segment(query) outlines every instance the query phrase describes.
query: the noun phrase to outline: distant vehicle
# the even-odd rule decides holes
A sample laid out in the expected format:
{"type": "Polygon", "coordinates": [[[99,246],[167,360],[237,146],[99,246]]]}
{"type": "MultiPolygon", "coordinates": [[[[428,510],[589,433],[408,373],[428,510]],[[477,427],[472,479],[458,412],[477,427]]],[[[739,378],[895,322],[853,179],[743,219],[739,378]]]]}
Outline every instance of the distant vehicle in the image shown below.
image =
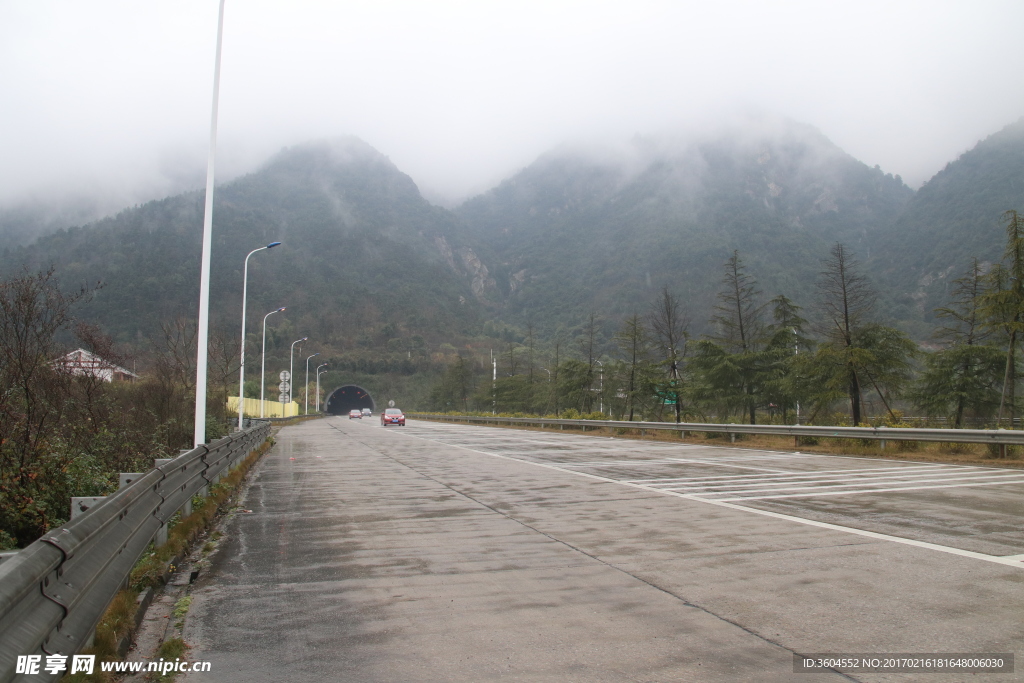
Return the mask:
{"type": "Polygon", "coordinates": [[[372,413],[371,409],[367,408],[363,408],[361,412],[362,416],[365,417],[372,417],[372,413]]]}
{"type": "Polygon", "coordinates": [[[361,419],[362,415],[361,411],[357,409],[352,409],[349,413],[349,419],[361,419]]]}
{"type": "Polygon", "coordinates": [[[381,422],[384,427],[390,424],[396,424],[400,426],[405,426],[405,417],[402,411],[396,408],[386,408],[381,414],[381,422]]]}

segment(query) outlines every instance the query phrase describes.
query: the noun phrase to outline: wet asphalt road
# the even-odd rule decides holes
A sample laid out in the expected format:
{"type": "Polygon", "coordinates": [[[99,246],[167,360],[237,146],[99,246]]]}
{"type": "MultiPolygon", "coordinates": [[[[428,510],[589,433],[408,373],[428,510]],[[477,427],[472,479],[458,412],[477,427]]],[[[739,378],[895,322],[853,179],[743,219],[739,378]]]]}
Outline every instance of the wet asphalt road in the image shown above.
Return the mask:
{"type": "Polygon", "coordinates": [[[185,634],[195,660],[211,660],[213,673],[193,674],[187,681],[796,681],[1021,680],[1021,674],[793,673],[793,653],[1023,652],[1024,562],[1024,477],[1018,471],[621,440],[561,432],[534,432],[410,421],[406,428],[382,428],[377,421],[329,418],[282,429],[255,475],[241,511],[230,520],[213,564],[197,582],[185,634]]]}

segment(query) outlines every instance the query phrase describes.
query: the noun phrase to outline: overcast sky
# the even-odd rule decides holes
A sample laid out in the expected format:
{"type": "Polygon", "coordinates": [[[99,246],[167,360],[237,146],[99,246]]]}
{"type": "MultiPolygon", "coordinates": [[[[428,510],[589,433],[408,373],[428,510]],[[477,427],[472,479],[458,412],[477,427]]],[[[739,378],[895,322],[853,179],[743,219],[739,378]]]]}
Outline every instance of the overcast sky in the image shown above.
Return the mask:
{"type": "MultiPolygon", "coordinates": [[[[752,107],[810,123],[858,159],[902,176],[915,187],[981,139],[1024,115],[1024,51],[1020,46],[1024,9],[1022,0],[744,2],[611,0],[421,1],[227,0],[219,131],[218,180],[251,170],[282,146],[319,138],[354,134],[385,153],[430,196],[457,199],[486,189],[562,141],[619,139],[668,132],[728,110],[752,107]]],[[[218,0],[0,0],[0,206],[54,190],[98,193],[137,201],[204,184],[218,0]]]]}

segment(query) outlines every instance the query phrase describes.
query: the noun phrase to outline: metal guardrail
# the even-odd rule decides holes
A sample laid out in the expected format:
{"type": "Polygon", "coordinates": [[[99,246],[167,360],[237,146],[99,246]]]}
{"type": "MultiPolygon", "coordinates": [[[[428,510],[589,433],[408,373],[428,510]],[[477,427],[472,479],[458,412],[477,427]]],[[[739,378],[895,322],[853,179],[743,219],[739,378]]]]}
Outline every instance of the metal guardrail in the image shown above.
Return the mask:
{"type": "Polygon", "coordinates": [[[681,432],[708,432],[731,434],[752,434],[803,437],[859,439],[877,440],[883,443],[887,441],[919,441],[959,443],[993,444],[1002,447],[1010,445],[1024,445],[1024,431],[999,429],[995,430],[925,428],[855,427],[808,426],[802,425],[763,425],[704,423],[678,423],[599,420],[465,416],[441,414],[419,414],[414,416],[426,419],[488,424],[555,426],[567,426],[587,428],[619,428],[641,430],[667,430],[681,432]]]}
{"type": "Polygon", "coordinates": [[[200,446],[160,465],[58,529],[52,530],[0,565],[0,683],[15,681],[54,681],[65,672],[46,674],[41,666],[39,675],[16,674],[18,655],[45,655],[63,655],[69,658],[85,646],[110,602],[125,584],[132,569],[156,534],[163,528],[171,517],[197,494],[216,481],[263,442],[270,433],[270,422],[263,422],[212,443],[200,446]]]}

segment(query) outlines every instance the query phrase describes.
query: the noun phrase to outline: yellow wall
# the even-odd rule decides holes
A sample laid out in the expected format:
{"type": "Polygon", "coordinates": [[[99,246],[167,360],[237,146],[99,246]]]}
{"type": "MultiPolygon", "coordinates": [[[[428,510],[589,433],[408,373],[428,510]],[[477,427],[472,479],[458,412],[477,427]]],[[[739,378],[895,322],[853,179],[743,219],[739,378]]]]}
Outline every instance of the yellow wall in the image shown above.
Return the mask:
{"type": "MultiPolygon", "coordinates": [[[[289,417],[299,415],[299,404],[295,401],[285,404],[275,401],[264,400],[263,403],[263,417],[289,417]]],[[[245,417],[260,417],[260,406],[261,400],[246,398],[244,404],[245,417]]],[[[227,409],[234,412],[237,416],[238,406],[238,397],[229,396],[227,399],[227,409]]]]}

